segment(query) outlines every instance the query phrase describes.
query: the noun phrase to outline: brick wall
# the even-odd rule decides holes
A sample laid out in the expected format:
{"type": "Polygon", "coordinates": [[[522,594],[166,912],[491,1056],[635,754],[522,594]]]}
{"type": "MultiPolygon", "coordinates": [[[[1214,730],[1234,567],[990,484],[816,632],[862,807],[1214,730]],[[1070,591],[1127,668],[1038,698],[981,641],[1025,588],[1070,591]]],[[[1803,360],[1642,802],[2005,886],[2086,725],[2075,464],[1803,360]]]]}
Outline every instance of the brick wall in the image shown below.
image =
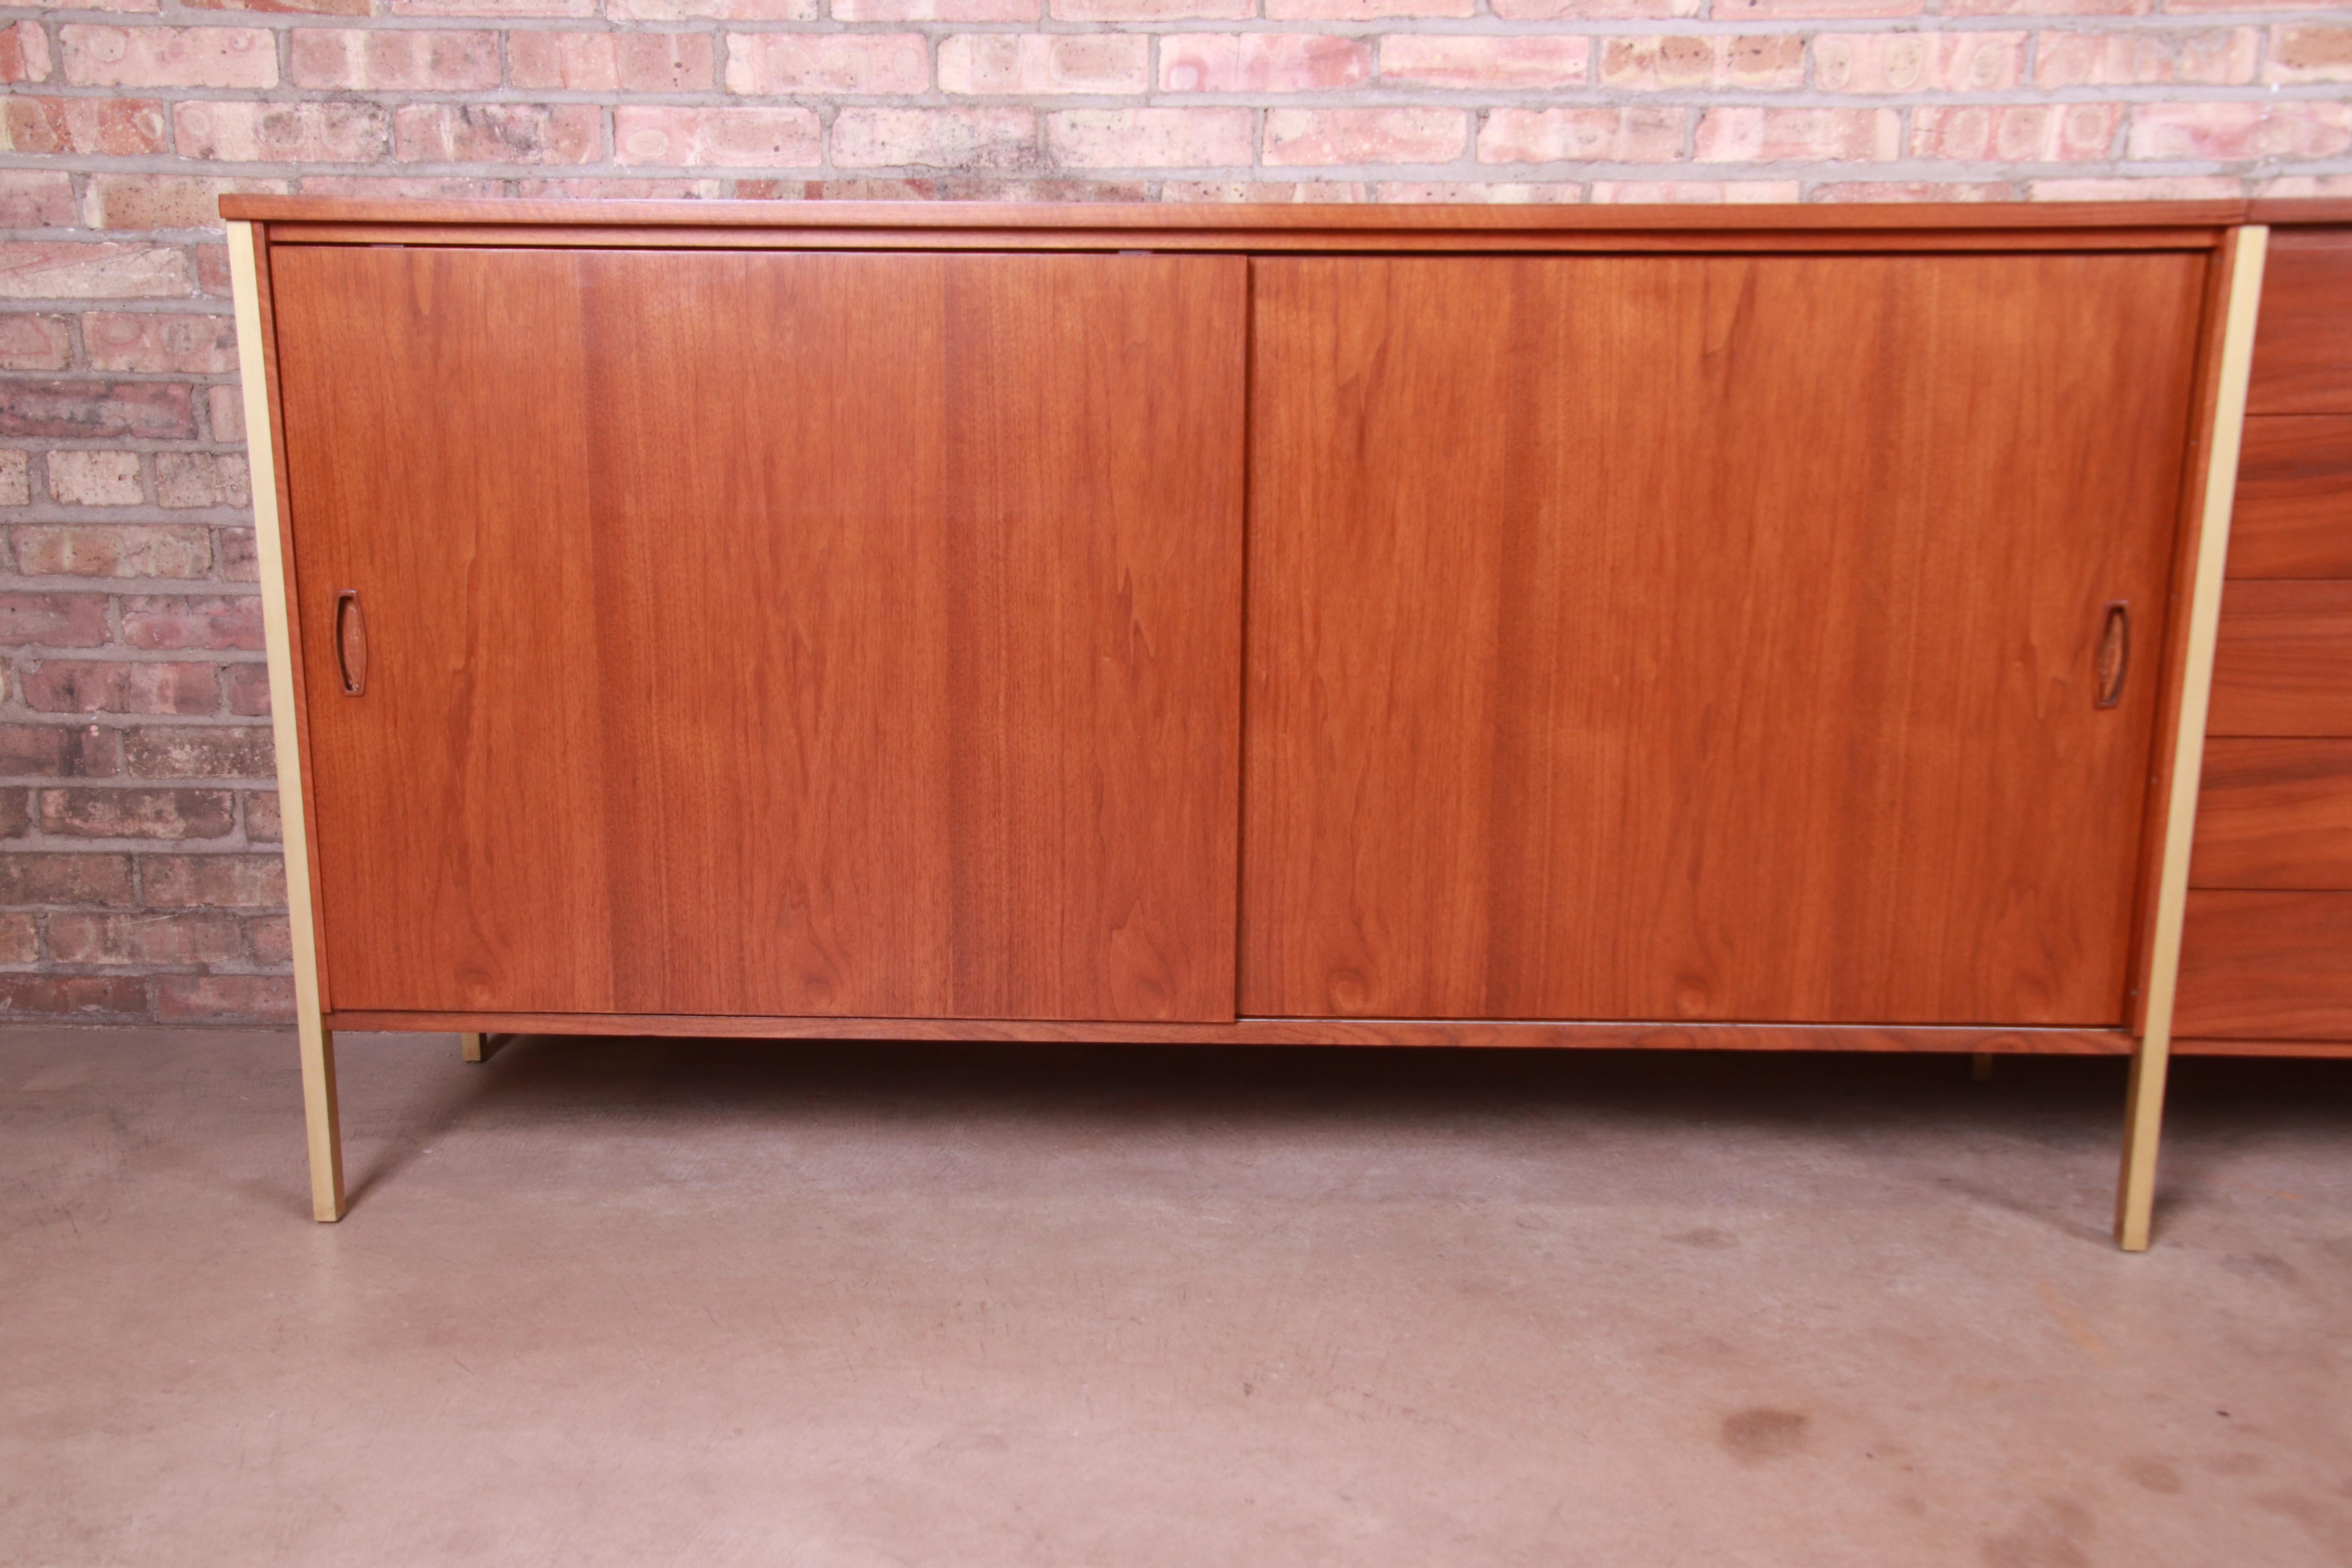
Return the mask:
{"type": "Polygon", "coordinates": [[[2352,192],[2352,0],[2299,10],[2223,0],[121,0],[105,8],[0,13],[0,1017],[235,1021],[284,1017],[291,990],[234,344],[214,199],[224,189],[387,195],[1592,201],[2120,197],[2352,192]]]}

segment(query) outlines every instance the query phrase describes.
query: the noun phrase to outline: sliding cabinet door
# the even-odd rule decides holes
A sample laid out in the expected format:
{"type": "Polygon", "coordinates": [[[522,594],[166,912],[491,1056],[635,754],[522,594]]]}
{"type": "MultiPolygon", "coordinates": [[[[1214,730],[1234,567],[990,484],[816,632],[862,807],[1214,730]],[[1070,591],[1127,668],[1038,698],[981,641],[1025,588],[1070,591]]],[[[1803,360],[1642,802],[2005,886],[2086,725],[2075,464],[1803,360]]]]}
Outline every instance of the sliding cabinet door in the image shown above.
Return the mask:
{"type": "Polygon", "coordinates": [[[1216,258],[877,255],[283,247],[272,258],[329,987],[333,1008],[1103,1019],[1231,1017],[1234,992],[1245,262],[1216,258]],[[338,619],[364,668],[344,689],[338,619]]]}
{"type": "Polygon", "coordinates": [[[1242,1008],[1252,1014],[2107,1026],[2124,1016],[2131,918],[2205,260],[2200,254],[1267,259],[1255,265],[1242,1008]]]}

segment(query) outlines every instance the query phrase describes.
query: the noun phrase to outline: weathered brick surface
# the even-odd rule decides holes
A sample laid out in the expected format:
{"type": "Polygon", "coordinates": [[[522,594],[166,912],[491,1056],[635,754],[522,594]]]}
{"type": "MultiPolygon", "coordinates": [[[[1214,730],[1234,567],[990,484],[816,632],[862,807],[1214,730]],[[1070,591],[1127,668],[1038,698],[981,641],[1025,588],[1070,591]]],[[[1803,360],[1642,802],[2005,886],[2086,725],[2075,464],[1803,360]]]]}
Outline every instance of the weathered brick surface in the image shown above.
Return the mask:
{"type": "Polygon", "coordinates": [[[105,0],[79,11],[0,7],[0,1017],[276,1019],[290,1006],[288,941],[234,328],[215,203],[226,190],[390,196],[1561,202],[1943,201],[2352,194],[2352,0],[2281,6],[2235,0],[105,0]]]}

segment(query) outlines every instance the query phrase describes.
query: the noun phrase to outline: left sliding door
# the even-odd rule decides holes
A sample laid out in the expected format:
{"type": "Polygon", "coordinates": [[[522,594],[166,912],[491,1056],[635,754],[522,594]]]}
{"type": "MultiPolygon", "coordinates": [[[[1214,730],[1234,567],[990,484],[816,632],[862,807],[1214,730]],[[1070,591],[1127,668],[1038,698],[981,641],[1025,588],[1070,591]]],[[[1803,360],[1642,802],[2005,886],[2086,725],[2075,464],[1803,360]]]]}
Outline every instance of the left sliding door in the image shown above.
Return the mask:
{"type": "Polygon", "coordinates": [[[334,1010],[1221,1020],[1234,1013],[1246,263],[1235,258],[687,252],[278,246],[271,261],[328,987],[334,1010]]]}

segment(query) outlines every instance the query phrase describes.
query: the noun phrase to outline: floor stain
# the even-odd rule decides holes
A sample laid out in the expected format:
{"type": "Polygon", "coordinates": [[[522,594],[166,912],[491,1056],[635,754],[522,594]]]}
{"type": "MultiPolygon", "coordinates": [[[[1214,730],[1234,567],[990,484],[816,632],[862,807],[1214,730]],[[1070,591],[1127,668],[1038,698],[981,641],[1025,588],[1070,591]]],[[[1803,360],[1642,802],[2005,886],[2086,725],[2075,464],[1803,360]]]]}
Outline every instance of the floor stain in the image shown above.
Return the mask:
{"type": "Polygon", "coordinates": [[[1734,1247],[1738,1245],[1738,1237],[1731,1232],[1712,1226],[1704,1226],[1698,1228],[1668,1236],[1668,1240],[1695,1247],[1706,1249],[1719,1249],[1734,1247]]]}
{"type": "Polygon", "coordinates": [[[2096,1529],[2090,1509],[2077,1499],[2060,1496],[2042,1498],[2012,1531],[1983,1540],[1980,1552],[1989,1568],[2088,1568],[2092,1561],[2087,1544],[2096,1529]]]}
{"type": "Polygon", "coordinates": [[[1808,1440],[1810,1419],[1806,1415],[1768,1407],[1750,1407],[1724,1418],[1720,1440],[1725,1449],[1743,1463],[1759,1464],[1788,1457],[1802,1450],[1808,1440]]]}
{"type": "Polygon", "coordinates": [[[2179,1470],[2168,1461],[2151,1457],[2138,1456],[2126,1458],[2121,1467],[2126,1477],[2135,1484],[2149,1491],[2169,1495],[2180,1494],[2186,1488],[2179,1470]]]}

